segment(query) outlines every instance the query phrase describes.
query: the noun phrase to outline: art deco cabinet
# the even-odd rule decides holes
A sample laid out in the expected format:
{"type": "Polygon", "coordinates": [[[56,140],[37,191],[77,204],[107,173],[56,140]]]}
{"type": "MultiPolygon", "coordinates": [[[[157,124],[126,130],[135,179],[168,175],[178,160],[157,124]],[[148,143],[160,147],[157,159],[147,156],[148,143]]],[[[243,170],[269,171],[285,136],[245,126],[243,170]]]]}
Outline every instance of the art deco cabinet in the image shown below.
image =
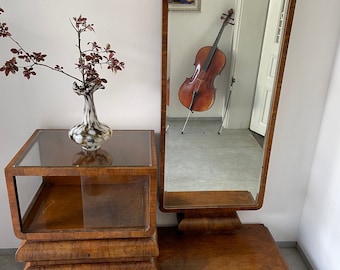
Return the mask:
{"type": "Polygon", "coordinates": [[[36,130],[32,136],[24,145],[5,169],[11,211],[15,235],[23,241],[16,254],[17,260],[26,262],[26,269],[156,269],[156,264],[154,258],[158,256],[158,249],[155,210],[156,206],[156,178],[157,168],[154,131],[113,131],[113,137],[96,152],[84,152],[68,138],[66,130],[36,130]]]}
{"type": "MultiPolygon", "coordinates": [[[[180,13],[173,9],[168,10],[168,1],[162,0],[163,7],[162,34],[162,86],[161,127],[159,145],[159,170],[158,172],[154,131],[114,131],[112,139],[107,142],[97,152],[84,152],[67,137],[67,130],[37,130],[16,155],[5,169],[9,199],[15,235],[23,241],[17,252],[17,260],[26,262],[26,269],[172,269],[240,269],[244,270],[267,269],[288,269],[268,229],[263,224],[242,224],[236,212],[244,210],[259,210],[263,204],[276,117],[296,0],[268,1],[228,1],[206,1],[201,10],[193,13],[180,13]],[[229,137],[224,144],[216,143],[231,134],[232,139],[245,137],[233,135],[234,130],[224,123],[224,116],[218,115],[220,129],[214,128],[214,138],[209,140],[219,147],[217,152],[204,148],[208,132],[199,126],[200,137],[190,141],[190,123],[182,134],[189,118],[193,112],[192,107],[182,108],[183,116],[173,106],[177,101],[178,83],[183,81],[184,72],[180,69],[185,61],[181,56],[178,66],[171,57],[177,56],[174,49],[190,48],[188,41],[201,40],[201,36],[209,36],[198,31],[188,31],[200,34],[199,38],[187,38],[184,47],[173,38],[175,33],[179,34],[187,26],[194,27],[197,23],[188,23],[192,19],[210,26],[219,21],[220,13],[232,10],[236,11],[232,25],[235,30],[229,29],[229,36],[223,40],[229,52],[238,52],[231,58],[245,64],[244,76],[227,76],[232,83],[234,94],[243,92],[234,90],[249,78],[250,54],[254,54],[254,42],[247,40],[255,33],[267,33],[267,27],[274,29],[276,56],[269,61],[275,69],[271,69],[272,96],[268,101],[266,129],[260,145],[252,133],[247,137],[246,144],[232,143],[229,137]],[[156,228],[157,190],[161,212],[177,214],[179,226],[156,228]],[[275,25],[266,22],[265,16],[257,16],[264,22],[261,29],[250,20],[270,8],[269,2],[279,11],[275,25]],[[244,156],[253,156],[239,150],[250,149],[248,137],[255,141],[260,158],[254,158],[252,162],[244,161],[244,156]],[[217,170],[216,163],[208,163],[208,153],[218,155],[222,170],[220,175],[205,179],[204,175],[212,176],[217,170]],[[189,189],[174,187],[173,182],[184,184],[188,176],[193,176],[196,172],[189,189]],[[176,131],[180,139],[171,141],[176,118],[185,126],[176,131]],[[231,42],[237,29],[238,37],[244,37],[243,43],[248,51],[239,50],[242,39],[238,38],[237,42],[231,42]],[[244,176],[244,171],[254,164],[258,166],[254,174],[244,176]],[[211,187],[214,180],[219,183],[228,184],[219,189],[211,187]],[[205,163],[192,163],[192,157],[198,157],[205,163]],[[179,150],[190,155],[179,160],[179,150]],[[229,157],[234,153],[241,157],[237,162],[229,157]],[[184,174],[172,178],[168,176],[174,172],[184,174]],[[204,20],[207,14],[214,15],[210,21],[204,20]],[[232,50],[231,44],[239,45],[238,50],[232,50]],[[192,154],[197,147],[201,152],[192,154]],[[187,164],[184,171],[178,168],[187,164]],[[202,183],[209,183],[203,190],[202,183]],[[177,25],[174,19],[182,19],[177,25]],[[180,76],[176,77],[174,71],[178,71],[180,76]],[[256,13],[254,7],[260,8],[256,13]],[[251,27],[243,30],[243,26],[251,27]],[[213,8],[219,9],[212,13],[213,8]]],[[[224,100],[225,106],[217,111],[229,113],[228,106],[232,89],[227,83],[219,100],[224,100]]],[[[261,38],[255,63],[260,64],[261,38]]],[[[191,103],[197,98],[198,92],[194,88],[191,103]]],[[[260,67],[256,65],[252,73],[257,74],[260,67]]],[[[206,116],[205,122],[210,121],[212,117],[206,116]]],[[[198,10],[200,1],[194,1],[198,10]]],[[[243,129],[249,134],[248,127],[243,129]]]]}

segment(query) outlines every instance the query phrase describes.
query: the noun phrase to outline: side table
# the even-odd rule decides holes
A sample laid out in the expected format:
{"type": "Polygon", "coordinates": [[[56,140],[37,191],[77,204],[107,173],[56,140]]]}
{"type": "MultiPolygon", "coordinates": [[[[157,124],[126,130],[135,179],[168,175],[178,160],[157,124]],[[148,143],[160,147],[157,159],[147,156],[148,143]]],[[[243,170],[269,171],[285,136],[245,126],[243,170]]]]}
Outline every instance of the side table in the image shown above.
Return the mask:
{"type": "Polygon", "coordinates": [[[114,131],[111,139],[102,145],[101,149],[93,152],[84,152],[67,137],[67,130],[37,130],[9,163],[5,170],[8,193],[14,231],[16,236],[23,240],[16,254],[17,260],[26,262],[26,269],[156,269],[155,259],[159,253],[157,241],[156,216],[157,163],[154,131],[147,130],[126,130],[114,131]]]}

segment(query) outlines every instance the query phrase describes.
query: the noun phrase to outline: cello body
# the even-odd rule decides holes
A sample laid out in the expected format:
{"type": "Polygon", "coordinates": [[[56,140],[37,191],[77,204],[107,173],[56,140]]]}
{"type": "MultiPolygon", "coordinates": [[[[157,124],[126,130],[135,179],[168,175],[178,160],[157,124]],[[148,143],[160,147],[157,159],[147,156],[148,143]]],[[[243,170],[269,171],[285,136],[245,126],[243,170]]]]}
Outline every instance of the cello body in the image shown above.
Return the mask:
{"type": "Polygon", "coordinates": [[[219,75],[223,69],[226,63],[226,57],[224,53],[216,47],[224,29],[233,14],[233,10],[230,9],[226,18],[221,17],[224,19],[223,24],[213,45],[214,46],[206,46],[201,48],[196,55],[195,62],[195,70],[191,78],[186,78],[186,79],[181,86],[178,92],[178,96],[180,103],[191,111],[196,111],[201,112],[210,109],[214,103],[216,90],[214,86],[214,81],[217,75],[219,75]]]}
{"type": "Polygon", "coordinates": [[[194,65],[195,69],[194,73],[191,78],[186,78],[179,90],[178,95],[181,104],[190,110],[199,112],[209,110],[214,103],[215,99],[215,92],[214,81],[216,76],[221,73],[224,67],[226,62],[226,58],[223,52],[218,49],[217,48],[211,60],[211,62],[207,70],[203,70],[204,64],[212,48],[211,46],[206,46],[199,50],[196,56],[194,65]]]}

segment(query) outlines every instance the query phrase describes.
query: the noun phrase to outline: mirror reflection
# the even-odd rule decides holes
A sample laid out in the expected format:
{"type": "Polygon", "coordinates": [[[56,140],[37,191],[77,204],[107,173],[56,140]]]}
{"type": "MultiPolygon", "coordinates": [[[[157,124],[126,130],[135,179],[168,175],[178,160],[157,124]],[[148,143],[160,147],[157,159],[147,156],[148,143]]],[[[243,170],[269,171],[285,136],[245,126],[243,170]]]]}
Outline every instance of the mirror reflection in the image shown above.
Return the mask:
{"type": "MultiPolygon", "coordinates": [[[[265,138],[271,107],[272,94],[275,82],[276,70],[282,36],[287,0],[216,0],[202,2],[201,12],[188,12],[168,11],[168,47],[166,103],[166,124],[164,178],[164,208],[181,207],[187,208],[185,198],[179,199],[182,195],[191,193],[195,198],[195,192],[202,191],[209,195],[206,201],[197,199],[196,207],[210,206],[212,196],[217,198],[220,191],[230,195],[241,194],[234,204],[250,205],[255,203],[260,189],[265,142],[265,138]]],[[[232,200],[218,201],[218,206],[233,205],[232,200]]]]}

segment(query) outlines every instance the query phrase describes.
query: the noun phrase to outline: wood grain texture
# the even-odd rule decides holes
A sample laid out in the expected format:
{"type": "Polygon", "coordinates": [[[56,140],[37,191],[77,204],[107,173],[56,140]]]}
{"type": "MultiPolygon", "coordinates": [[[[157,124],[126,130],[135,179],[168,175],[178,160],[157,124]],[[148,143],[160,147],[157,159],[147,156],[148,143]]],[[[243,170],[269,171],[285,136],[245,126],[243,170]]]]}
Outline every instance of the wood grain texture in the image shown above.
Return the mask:
{"type": "Polygon", "coordinates": [[[104,262],[108,260],[116,261],[128,258],[156,257],[159,253],[157,243],[156,231],[153,236],[149,238],[121,239],[84,240],[68,241],[50,241],[38,242],[26,241],[22,243],[17,252],[16,257],[18,261],[28,261],[32,262],[49,261],[60,261],[58,263],[77,260],[80,261],[100,261],[104,262]]]}
{"type": "Polygon", "coordinates": [[[142,270],[155,270],[157,269],[154,261],[150,260],[151,261],[139,262],[129,262],[123,263],[111,262],[93,264],[93,263],[64,264],[58,265],[43,265],[27,264],[24,270],[137,270],[135,269],[142,270]]]}
{"type": "Polygon", "coordinates": [[[184,215],[180,215],[178,229],[184,232],[191,232],[212,233],[216,234],[217,233],[223,233],[228,232],[228,233],[241,228],[241,222],[236,212],[234,211],[218,212],[206,210],[204,212],[200,211],[189,211],[184,213],[184,215]]]}
{"type": "Polygon", "coordinates": [[[175,228],[159,228],[158,232],[160,253],[158,259],[158,265],[160,270],[173,270],[177,269],[186,270],[221,270],[226,269],[231,270],[235,269],[250,270],[289,270],[281,255],[270,233],[266,227],[260,224],[251,224],[249,225],[243,225],[240,229],[228,234],[209,234],[181,233],[175,228]]]}

